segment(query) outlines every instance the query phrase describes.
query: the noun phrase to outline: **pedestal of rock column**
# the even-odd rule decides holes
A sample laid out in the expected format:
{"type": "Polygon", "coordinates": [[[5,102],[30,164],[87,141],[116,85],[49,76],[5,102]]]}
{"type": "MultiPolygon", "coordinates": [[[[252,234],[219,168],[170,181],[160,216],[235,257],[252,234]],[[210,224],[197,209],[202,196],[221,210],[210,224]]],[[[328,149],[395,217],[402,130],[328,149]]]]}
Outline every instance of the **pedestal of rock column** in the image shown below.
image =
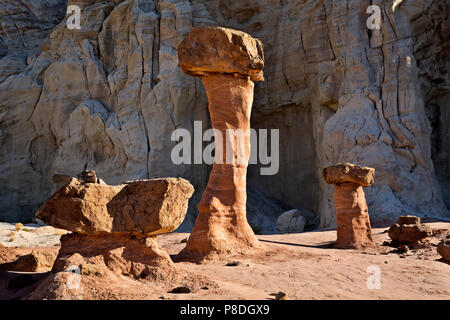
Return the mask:
{"type": "Polygon", "coordinates": [[[216,253],[242,253],[256,247],[258,242],[246,219],[246,178],[250,149],[250,119],[254,88],[254,81],[263,80],[263,52],[261,43],[243,32],[222,28],[201,27],[193,29],[179,47],[179,55],[180,65],[184,72],[201,78],[206,89],[212,126],[216,130],[216,155],[209,181],[198,207],[199,213],[194,227],[183,253],[192,253],[204,256],[216,253]],[[242,139],[229,139],[233,146],[227,148],[227,137],[229,129],[233,130],[242,129],[245,134],[242,139]]]}
{"type": "Polygon", "coordinates": [[[328,167],[323,170],[323,177],[328,184],[334,184],[334,194],[337,223],[337,240],[334,247],[346,249],[351,248],[360,249],[365,247],[369,247],[374,245],[371,232],[371,228],[368,210],[364,192],[362,187],[370,186],[373,182],[373,178],[375,169],[353,165],[348,163],[328,167]]]}

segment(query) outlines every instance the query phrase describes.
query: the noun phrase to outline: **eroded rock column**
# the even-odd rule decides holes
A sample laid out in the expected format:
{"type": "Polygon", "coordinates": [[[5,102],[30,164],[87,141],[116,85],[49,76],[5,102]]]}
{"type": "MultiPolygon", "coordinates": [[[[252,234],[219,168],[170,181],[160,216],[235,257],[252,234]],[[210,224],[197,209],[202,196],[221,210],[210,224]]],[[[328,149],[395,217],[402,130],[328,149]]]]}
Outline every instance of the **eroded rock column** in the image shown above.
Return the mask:
{"type": "Polygon", "coordinates": [[[215,253],[229,253],[244,252],[257,246],[258,242],[246,219],[246,178],[250,149],[250,118],[254,92],[254,82],[263,80],[262,70],[264,65],[262,45],[259,41],[240,31],[222,28],[201,27],[193,29],[179,47],[179,55],[180,65],[184,72],[194,76],[201,77],[207,93],[212,126],[215,130],[216,154],[209,181],[199,205],[199,214],[184,253],[195,253],[203,256],[215,253]],[[238,133],[240,128],[244,134],[240,138],[232,136],[231,133],[238,133]]]}
{"type": "Polygon", "coordinates": [[[346,249],[351,248],[360,249],[365,247],[369,247],[374,245],[371,232],[371,228],[368,209],[363,188],[372,185],[375,169],[366,167],[362,167],[346,163],[328,167],[323,170],[323,177],[328,184],[333,184],[337,223],[337,240],[334,247],[346,249]]]}

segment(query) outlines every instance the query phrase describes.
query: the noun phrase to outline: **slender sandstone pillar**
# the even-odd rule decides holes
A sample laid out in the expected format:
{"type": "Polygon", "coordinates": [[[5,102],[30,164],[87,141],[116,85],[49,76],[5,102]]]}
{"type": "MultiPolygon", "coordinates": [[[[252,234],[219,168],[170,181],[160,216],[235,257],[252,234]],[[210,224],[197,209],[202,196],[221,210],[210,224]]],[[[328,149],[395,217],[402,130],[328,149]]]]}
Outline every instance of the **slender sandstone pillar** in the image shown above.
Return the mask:
{"type": "Polygon", "coordinates": [[[323,177],[328,184],[334,184],[334,195],[336,211],[337,225],[337,240],[334,247],[341,248],[353,248],[360,249],[365,247],[369,247],[374,245],[371,232],[371,228],[368,210],[364,192],[362,187],[369,186],[373,183],[373,178],[375,169],[353,165],[348,163],[328,167],[323,170],[323,177]]]}
{"type": "Polygon", "coordinates": [[[254,89],[254,81],[263,80],[263,54],[261,42],[242,32],[223,28],[200,27],[193,29],[179,47],[179,55],[180,65],[184,72],[201,78],[207,94],[212,125],[216,131],[216,156],[207,186],[198,207],[199,214],[186,246],[185,253],[192,253],[204,256],[214,253],[230,253],[245,252],[257,246],[258,242],[246,219],[246,178],[250,149],[250,120],[254,89]],[[242,140],[232,137],[227,130],[243,129],[246,134],[242,140]],[[231,142],[234,147],[227,146],[227,141],[231,142]]]}

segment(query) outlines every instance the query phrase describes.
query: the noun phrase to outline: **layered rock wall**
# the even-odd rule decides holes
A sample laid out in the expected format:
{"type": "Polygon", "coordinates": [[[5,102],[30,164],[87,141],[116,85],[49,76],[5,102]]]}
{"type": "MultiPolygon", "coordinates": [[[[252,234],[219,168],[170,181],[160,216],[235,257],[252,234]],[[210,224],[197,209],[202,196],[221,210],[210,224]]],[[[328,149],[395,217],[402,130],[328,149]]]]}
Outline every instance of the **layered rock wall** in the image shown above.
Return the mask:
{"type": "Polygon", "coordinates": [[[449,87],[450,5],[448,1],[392,0],[288,0],[278,1],[184,0],[68,1],[82,8],[81,30],[67,30],[64,19],[67,1],[8,0],[0,3],[0,199],[0,220],[25,220],[32,217],[37,207],[68,179],[88,167],[109,184],[117,184],[123,181],[169,176],[178,176],[188,179],[196,190],[185,227],[192,226],[196,213],[196,206],[206,185],[210,169],[207,165],[174,165],[169,157],[174,143],[169,137],[175,128],[185,128],[193,132],[193,121],[202,121],[204,129],[210,128],[206,95],[199,80],[184,74],[179,67],[176,49],[193,25],[219,25],[244,31],[263,41],[266,60],[265,81],[256,85],[252,124],[253,128],[280,129],[280,172],[273,176],[261,176],[258,165],[249,166],[249,221],[259,224],[265,231],[275,227],[276,217],[287,208],[299,208],[320,215],[322,228],[336,226],[332,188],[321,179],[321,169],[337,162],[351,162],[376,168],[375,184],[365,190],[372,221],[376,223],[393,223],[398,215],[405,214],[444,216],[448,214],[450,182],[448,170],[450,143],[449,87]],[[382,15],[381,30],[370,30],[366,27],[367,7],[372,4],[380,6],[382,15]]]}

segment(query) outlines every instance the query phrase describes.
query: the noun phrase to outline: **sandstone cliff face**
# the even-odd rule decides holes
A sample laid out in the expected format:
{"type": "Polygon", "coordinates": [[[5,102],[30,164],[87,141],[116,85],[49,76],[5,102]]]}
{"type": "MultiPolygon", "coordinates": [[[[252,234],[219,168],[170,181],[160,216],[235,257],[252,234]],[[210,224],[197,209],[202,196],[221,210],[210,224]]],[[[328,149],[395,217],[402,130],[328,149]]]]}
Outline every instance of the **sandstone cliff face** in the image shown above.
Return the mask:
{"type": "Polygon", "coordinates": [[[23,220],[32,217],[36,208],[70,177],[78,174],[86,166],[109,184],[118,184],[124,181],[169,176],[178,176],[188,179],[196,190],[185,226],[192,227],[197,206],[211,170],[205,165],[174,165],[169,157],[173,146],[170,136],[175,128],[186,128],[192,132],[194,120],[203,121],[205,129],[210,126],[205,92],[200,80],[184,74],[179,67],[176,49],[192,27],[202,25],[219,25],[245,31],[263,42],[266,59],[265,82],[256,84],[252,128],[280,129],[280,172],[274,176],[260,176],[258,166],[249,166],[249,221],[269,229],[286,207],[299,208],[320,214],[322,228],[335,226],[332,188],[321,179],[321,169],[339,162],[353,162],[376,169],[375,184],[365,190],[371,219],[374,223],[393,222],[402,214],[446,216],[450,205],[450,178],[448,170],[450,143],[449,79],[448,74],[450,43],[450,4],[445,0],[429,2],[418,0],[397,1],[393,11],[393,1],[343,0],[266,1],[184,0],[68,1],[82,7],[81,30],[67,30],[64,19],[67,1],[57,0],[9,0],[0,2],[0,184],[0,220],[23,220]],[[381,31],[366,29],[367,6],[377,3],[382,9],[381,31]]]}

